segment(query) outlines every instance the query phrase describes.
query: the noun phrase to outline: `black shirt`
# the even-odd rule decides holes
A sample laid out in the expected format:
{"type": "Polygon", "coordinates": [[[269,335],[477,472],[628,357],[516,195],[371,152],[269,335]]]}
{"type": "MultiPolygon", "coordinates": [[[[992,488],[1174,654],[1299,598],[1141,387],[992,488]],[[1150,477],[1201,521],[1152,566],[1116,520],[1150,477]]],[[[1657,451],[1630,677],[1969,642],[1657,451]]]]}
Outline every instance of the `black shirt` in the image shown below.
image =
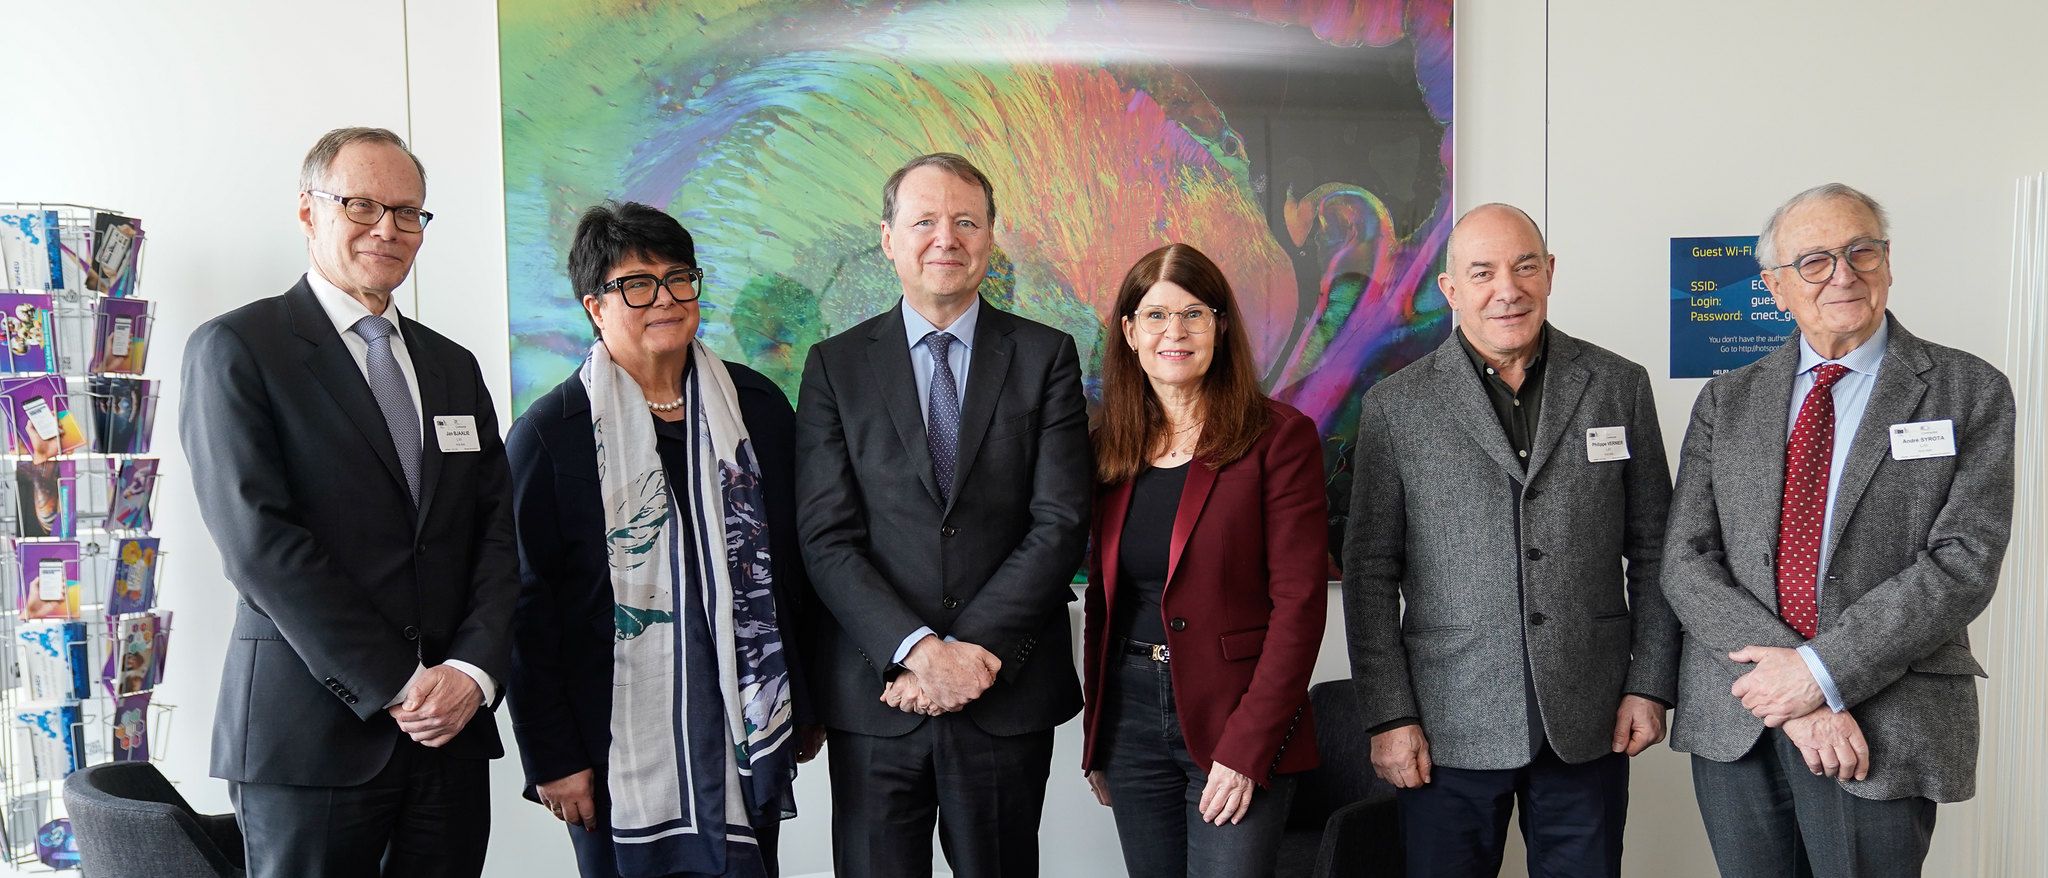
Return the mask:
{"type": "Polygon", "coordinates": [[[1461,347],[1477,373],[1498,419],[1521,466],[1526,471],[1529,456],[1532,450],[1541,406],[1541,393],[1547,357],[1548,324],[1541,329],[1537,355],[1527,367],[1519,390],[1510,387],[1486,361],[1464,335],[1461,329],[1455,331],[1461,347]]]}
{"type": "Polygon", "coordinates": [[[1111,632],[1115,636],[1152,644],[1166,644],[1162,605],[1170,558],[1172,531],[1190,462],[1171,468],[1146,467],[1135,478],[1130,502],[1124,521],[1119,551],[1119,585],[1111,632]]]}

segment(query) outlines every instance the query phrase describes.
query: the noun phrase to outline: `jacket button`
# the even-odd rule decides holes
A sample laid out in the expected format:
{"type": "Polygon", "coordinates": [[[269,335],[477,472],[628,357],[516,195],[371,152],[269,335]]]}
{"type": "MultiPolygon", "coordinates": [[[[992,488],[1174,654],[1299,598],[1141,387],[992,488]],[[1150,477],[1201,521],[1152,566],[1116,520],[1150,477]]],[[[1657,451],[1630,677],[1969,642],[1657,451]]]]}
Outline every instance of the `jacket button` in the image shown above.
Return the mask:
{"type": "Polygon", "coordinates": [[[1538,497],[1540,492],[1536,489],[1527,489],[1524,493],[1524,502],[1535,500],[1538,497]]]}
{"type": "Polygon", "coordinates": [[[417,544],[416,549],[417,554],[423,556],[427,553],[427,543],[423,542],[417,544]]]}
{"type": "Polygon", "coordinates": [[[1186,619],[1177,617],[1170,620],[1169,627],[1174,631],[1184,631],[1187,625],[1186,619]]]}
{"type": "Polygon", "coordinates": [[[1528,619],[1529,623],[1534,626],[1540,626],[1546,621],[1547,617],[1541,612],[1530,613],[1528,619]]]}
{"type": "Polygon", "coordinates": [[[403,630],[404,637],[408,640],[417,640],[420,635],[419,629],[414,626],[406,626],[403,630]]]}
{"type": "Polygon", "coordinates": [[[950,595],[945,595],[942,600],[942,608],[950,610],[959,608],[960,602],[957,597],[950,595]]]}
{"type": "Polygon", "coordinates": [[[1543,557],[1543,553],[1540,549],[1532,547],[1528,549],[1525,554],[1528,559],[1532,561],[1541,560],[1543,557]]]}
{"type": "Polygon", "coordinates": [[[941,532],[942,537],[952,537],[956,535],[958,531],[956,527],[948,525],[942,527],[940,532],[941,532]]]}

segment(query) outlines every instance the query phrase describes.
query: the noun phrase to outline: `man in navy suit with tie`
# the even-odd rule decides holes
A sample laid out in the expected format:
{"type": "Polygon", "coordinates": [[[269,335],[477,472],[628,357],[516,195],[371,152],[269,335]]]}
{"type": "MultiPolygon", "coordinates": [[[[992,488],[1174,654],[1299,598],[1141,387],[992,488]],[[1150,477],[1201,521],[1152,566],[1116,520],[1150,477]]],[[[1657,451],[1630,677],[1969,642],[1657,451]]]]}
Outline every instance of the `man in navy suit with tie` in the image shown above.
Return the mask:
{"type": "Polygon", "coordinates": [[[978,296],[994,245],[995,201],[989,178],[961,156],[938,152],[913,159],[890,178],[883,190],[881,245],[902,283],[902,304],[811,348],[798,403],[798,507],[806,564],[832,619],[820,625],[812,690],[829,735],[835,873],[841,877],[930,875],[933,821],[955,876],[1037,875],[1037,831],[1056,727],[1081,707],[1066,610],[1084,547],[1092,468],[1075,344],[1066,334],[995,308],[978,296]]]}
{"type": "Polygon", "coordinates": [[[506,462],[489,393],[469,351],[400,314],[392,294],[408,274],[432,214],[424,209],[424,169],[399,137],[381,128],[344,128],[325,134],[308,154],[300,176],[299,216],[312,266],[287,293],[244,306],[200,326],[187,343],[180,433],[206,523],[240,598],[214,725],[212,774],[228,780],[245,838],[249,874],[261,878],[321,876],[479,876],[490,829],[486,761],[503,753],[490,712],[508,668],[510,619],[517,591],[506,462]]]}

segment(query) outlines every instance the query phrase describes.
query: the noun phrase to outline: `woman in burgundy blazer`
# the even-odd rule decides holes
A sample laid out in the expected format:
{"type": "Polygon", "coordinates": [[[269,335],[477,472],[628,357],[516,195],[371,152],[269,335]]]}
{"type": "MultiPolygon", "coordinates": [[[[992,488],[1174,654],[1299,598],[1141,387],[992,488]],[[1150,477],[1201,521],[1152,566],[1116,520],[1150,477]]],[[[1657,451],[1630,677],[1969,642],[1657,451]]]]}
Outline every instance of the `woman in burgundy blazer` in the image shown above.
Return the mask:
{"type": "Polygon", "coordinates": [[[1296,774],[1318,764],[1307,688],[1324,629],[1327,595],[1327,515],[1318,432],[1309,418],[1259,391],[1246,335],[1236,326],[1236,303],[1219,269],[1192,246],[1174,244],[1142,257],[1123,280],[1110,327],[1126,344],[1107,346],[1103,366],[1103,398],[1095,433],[1098,480],[1085,611],[1084,769],[1099,800],[1114,810],[1127,867],[1133,876],[1270,874],[1296,774]]]}

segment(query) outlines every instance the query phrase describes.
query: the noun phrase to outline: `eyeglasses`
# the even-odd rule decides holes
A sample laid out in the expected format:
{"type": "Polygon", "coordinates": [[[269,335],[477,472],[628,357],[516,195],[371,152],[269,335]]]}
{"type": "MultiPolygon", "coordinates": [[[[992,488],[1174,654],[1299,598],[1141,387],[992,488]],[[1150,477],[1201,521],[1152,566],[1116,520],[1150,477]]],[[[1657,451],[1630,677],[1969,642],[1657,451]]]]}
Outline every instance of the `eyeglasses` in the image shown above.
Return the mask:
{"type": "Polygon", "coordinates": [[[1830,281],[1838,269],[1840,261],[1846,260],[1851,269],[1859,273],[1874,271],[1884,264],[1888,254],[1888,240],[1876,239],[1856,240],[1842,248],[1806,254],[1794,262],[1774,267],[1772,271],[1795,266],[1799,276],[1808,283],[1820,284],[1830,281]]]}
{"type": "Polygon", "coordinates": [[[1194,334],[1206,333],[1213,330],[1219,311],[1206,305],[1196,305],[1181,311],[1173,311],[1163,308],[1146,308],[1133,313],[1132,318],[1139,328],[1150,334],[1157,335],[1164,334],[1168,329],[1172,320],[1178,318],[1187,333],[1194,334]]]}
{"type": "Polygon", "coordinates": [[[389,211],[394,217],[396,226],[403,231],[421,233],[433,218],[433,213],[414,207],[392,207],[365,197],[351,196],[341,196],[318,190],[307,190],[307,194],[342,205],[343,214],[353,222],[363,225],[376,225],[389,211]]]}
{"type": "Polygon", "coordinates": [[[699,285],[705,273],[699,268],[680,268],[661,278],[651,274],[628,275],[606,282],[591,294],[598,296],[615,291],[620,293],[625,304],[634,308],[648,308],[656,302],[659,289],[667,289],[671,298],[679,304],[697,301],[701,294],[699,285]]]}

